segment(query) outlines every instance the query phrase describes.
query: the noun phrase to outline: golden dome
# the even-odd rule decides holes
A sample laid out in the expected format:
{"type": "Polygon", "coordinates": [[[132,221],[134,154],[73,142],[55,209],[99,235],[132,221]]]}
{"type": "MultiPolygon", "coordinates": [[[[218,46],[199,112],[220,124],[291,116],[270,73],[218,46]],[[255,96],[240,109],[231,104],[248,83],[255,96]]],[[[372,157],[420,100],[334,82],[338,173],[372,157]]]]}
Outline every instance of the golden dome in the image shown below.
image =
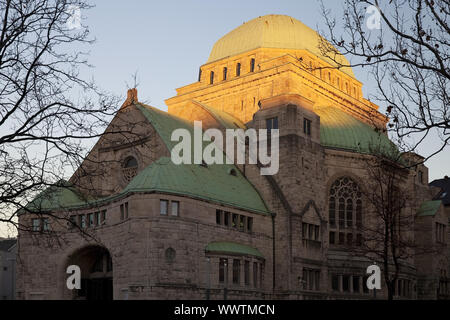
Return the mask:
{"type": "MultiPolygon", "coordinates": [[[[332,65],[337,65],[330,60],[322,55],[318,46],[320,37],[318,33],[301,22],[289,16],[283,15],[266,15],[254,19],[247,22],[233,30],[218,40],[214,45],[207,63],[215,61],[251,50],[259,48],[298,49],[296,50],[304,49],[321,58],[332,65]]],[[[342,68],[341,71],[354,78],[355,78],[351,68],[342,68]]],[[[341,59],[340,63],[345,64],[349,64],[348,60],[341,54],[336,58],[341,59]]]]}

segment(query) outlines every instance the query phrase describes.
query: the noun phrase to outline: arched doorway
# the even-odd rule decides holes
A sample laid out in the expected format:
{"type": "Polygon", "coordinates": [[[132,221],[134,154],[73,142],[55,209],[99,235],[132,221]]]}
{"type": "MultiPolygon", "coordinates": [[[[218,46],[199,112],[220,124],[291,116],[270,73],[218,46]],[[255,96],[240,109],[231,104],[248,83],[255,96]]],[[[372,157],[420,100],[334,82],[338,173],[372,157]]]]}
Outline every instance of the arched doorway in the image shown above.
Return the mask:
{"type": "Polygon", "coordinates": [[[69,259],[68,265],[79,265],[81,272],[81,289],[73,291],[73,299],[92,300],[113,300],[113,268],[111,255],[106,248],[99,246],[88,246],[76,251],[69,259]]]}

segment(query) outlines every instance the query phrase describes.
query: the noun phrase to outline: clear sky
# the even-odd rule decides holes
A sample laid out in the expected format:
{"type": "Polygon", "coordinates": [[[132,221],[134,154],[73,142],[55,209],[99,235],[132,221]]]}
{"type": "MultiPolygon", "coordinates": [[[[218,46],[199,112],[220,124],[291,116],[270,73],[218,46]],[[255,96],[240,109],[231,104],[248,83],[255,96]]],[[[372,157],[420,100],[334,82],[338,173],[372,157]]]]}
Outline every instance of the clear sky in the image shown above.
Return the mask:
{"type": "MultiPolygon", "coordinates": [[[[139,100],[167,111],[164,100],[175,95],[175,88],[197,81],[198,68],[207,61],[212,46],[221,37],[244,22],[265,14],[284,14],[292,16],[314,29],[324,29],[324,23],[320,13],[319,3],[315,0],[229,0],[225,1],[207,0],[186,0],[142,1],[97,0],[93,9],[82,13],[92,35],[98,40],[90,48],[90,63],[96,67],[85,74],[88,78],[92,74],[102,88],[125,97],[127,86],[133,84],[132,75],[137,71],[139,83],[138,90],[139,100]]],[[[430,172],[430,181],[450,174],[450,147],[427,162],[430,172]]],[[[370,92],[375,93],[375,85],[364,70],[354,69],[356,77],[364,83],[363,90],[365,98],[370,92]]],[[[326,6],[332,9],[332,13],[338,18],[342,11],[342,0],[324,0],[326,6]]],[[[422,154],[429,153],[432,141],[421,149],[422,154]]]]}

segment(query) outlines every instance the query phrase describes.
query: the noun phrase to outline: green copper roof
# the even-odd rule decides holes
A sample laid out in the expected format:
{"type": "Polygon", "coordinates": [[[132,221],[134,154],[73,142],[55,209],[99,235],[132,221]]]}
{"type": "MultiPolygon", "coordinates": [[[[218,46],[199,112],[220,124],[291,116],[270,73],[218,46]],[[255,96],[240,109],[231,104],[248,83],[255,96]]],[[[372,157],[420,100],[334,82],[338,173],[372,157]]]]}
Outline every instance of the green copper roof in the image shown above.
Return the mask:
{"type": "Polygon", "coordinates": [[[268,210],[258,193],[240,172],[236,169],[236,176],[229,174],[229,171],[235,168],[231,165],[209,165],[206,167],[194,164],[190,165],[183,164],[179,165],[174,164],[169,157],[163,157],[150,165],[139,173],[124,190],[123,193],[153,191],[180,195],[184,195],[229,206],[236,207],[265,214],[268,214],[268,210]]]}
{"type": "Polygon", "coordinates": [[[37,195],[31,202],[26,205],[26,209],[35,212],[43,212],[58,209],[70,208],[79,206],[85,204],[86,202],[76,191],[75,189],[69,186],[68,182],[62,180],[57,183],[49,187],[37,195]]]}
{"type": "Polygon", "coordinates": [[[194,104],[195,103],[204,109],[212,115],[221,125],[227,129],[235,129],[240,128],[244,129],[246,127],[245,126],[240,120],[236,118],[224,111],[222,111],[206,105],[197,101],[193,100],[194,104]]]}
{"type": "MultiPolygon", "coordinates": [[[[268,210],[259,194],[253,186],[240,172],[233,164],[214,164],[204,167],[197,164],[188,165],[186,164],[176,165],[168,158],[161,158],[139,173],[122,192],[153,191],[167,192],[194,197],[209,201],[267,214],[268,210]],[[236,176],[229,173],[232,169],[236,172],[236,176]]],[[[152,107],[137,103],[137,106],[157,131],[170,151],[178,142],[170,140],[173,130],[180,128],[187,129],[193,135],[193,126],[184,120],[152,107]]],[[[203,148],[212,142],[203,141],[203,148]]]]}
{"type": "Polygon", "coordinates": [[[428,201],[424,201],[419,208],[418,212],[417,213],[418,216],[434,216],[437,212],[440,207],[441,203],[441,200],[430,200],[428,201]]]}
{"type": "Polygon", "coordinates": [[[394,144],[390,141],[386,135],[376,132],[373,127],[357,119],[343,111],[334,107],[318,107],[313,110],[320,116],[320,139],[322,146],[327,147],[347,150],[360,153],[371,153],[375,150],[380,150],[384,153],[392,154],[397,152],[394,144]]]}
{"type": "Polygon", "coordinates": [[[206,246],[205,251],[208,252],[229,253],[234,254],[249,255],[264,258],[261,252],[255,248],[245,245],[237,243],[229,242],[211,242],[206,246]]]}

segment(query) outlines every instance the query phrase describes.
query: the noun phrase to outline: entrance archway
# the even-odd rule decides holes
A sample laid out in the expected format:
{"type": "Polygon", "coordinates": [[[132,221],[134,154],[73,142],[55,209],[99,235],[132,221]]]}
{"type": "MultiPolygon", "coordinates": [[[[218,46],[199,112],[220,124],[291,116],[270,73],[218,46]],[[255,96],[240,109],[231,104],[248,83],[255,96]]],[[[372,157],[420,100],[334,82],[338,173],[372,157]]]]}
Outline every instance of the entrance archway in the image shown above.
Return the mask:
{"type": "Polygon", "coordinates": [[[113,300],[113,267],[111,255],[106,248],[99,246],[88,246],[76,251],[69,259],[68,265],[78,265],[81,270],[81,289],[73,291],[73,299],[92,300],[113,300]]]}

